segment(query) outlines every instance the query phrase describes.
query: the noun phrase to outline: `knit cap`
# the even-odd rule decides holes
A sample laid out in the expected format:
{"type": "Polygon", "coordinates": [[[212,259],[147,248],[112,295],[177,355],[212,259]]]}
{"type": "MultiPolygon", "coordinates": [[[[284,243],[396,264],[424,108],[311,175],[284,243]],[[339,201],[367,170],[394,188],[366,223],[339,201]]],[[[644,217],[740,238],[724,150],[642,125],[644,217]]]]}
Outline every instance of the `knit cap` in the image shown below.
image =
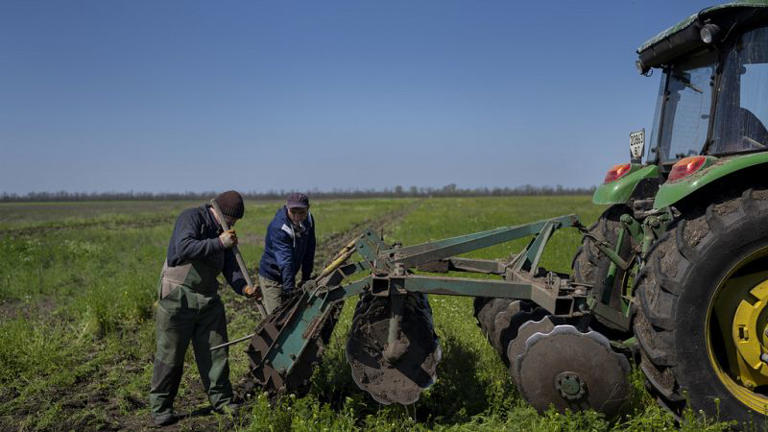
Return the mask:
{"type": "Polygon", "coordinates": [[[244,205],[242,196],[236,191],[230,190],[220,194],[214,199],[220,208],[223,214],[240,220],[244,214],[244,205]]]}

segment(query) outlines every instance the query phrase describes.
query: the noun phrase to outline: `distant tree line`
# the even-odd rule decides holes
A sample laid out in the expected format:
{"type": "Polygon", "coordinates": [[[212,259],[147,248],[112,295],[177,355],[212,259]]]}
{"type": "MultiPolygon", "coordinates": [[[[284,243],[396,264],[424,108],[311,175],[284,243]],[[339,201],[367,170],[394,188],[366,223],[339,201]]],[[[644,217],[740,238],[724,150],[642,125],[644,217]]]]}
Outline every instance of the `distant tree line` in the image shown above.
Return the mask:
{"type": "MultiPolygon", "coordinates": [[[[556,195],[591,195],[596,187],[584,188],[568,188],[561,185],[551,186],[534,186],[529,184],[515,187],[473,188],[459,188],[454,183],[439,188],[411,186],[407,188],[398,185],[393,188],[377,189],[334,189],[330,191],[314,190],[305,191],[313,199],[361,198],[428,197],[520,196],[556,195]]],[[[122,200],[206,200],[218,194],[213,191],[173,193],[165,192],[156,193],[150,192],[75,192],[60,191],[56,192],[32,192],[25,194],[19,194],[3,192],[0,196],[0,202],[59,201],[99,201],[122,200]]],[[[280,200],[292,191],[280,190],[276,191],[260,192],[250,191],[243,194],[246,198],[254,200],[280,200]]]]}

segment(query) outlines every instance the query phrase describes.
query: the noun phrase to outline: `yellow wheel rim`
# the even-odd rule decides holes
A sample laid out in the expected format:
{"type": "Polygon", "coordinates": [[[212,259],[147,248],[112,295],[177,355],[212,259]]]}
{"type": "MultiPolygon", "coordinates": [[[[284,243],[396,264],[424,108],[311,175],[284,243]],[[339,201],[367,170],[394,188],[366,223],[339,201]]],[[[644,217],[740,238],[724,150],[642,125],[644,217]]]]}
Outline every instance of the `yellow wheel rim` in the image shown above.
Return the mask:
{"type": "Polygon", "coordinates": [[[760,258],[768,256],[768,248],[751,255],[741,261],[718,286],[707,315],[706,336],[708,357],[718,377],[732,395],[751,409],[764,414],[768,413],[768,271],[765,267],[745,272],[747,265],[760,258]]]}

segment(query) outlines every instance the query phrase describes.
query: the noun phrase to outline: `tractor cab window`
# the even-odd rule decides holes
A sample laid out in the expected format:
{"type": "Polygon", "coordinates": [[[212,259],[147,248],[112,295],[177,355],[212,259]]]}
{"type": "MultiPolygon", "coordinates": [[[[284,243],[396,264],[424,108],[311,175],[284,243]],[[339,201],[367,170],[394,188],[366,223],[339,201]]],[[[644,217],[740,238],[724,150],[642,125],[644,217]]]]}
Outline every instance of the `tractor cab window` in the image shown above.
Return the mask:
{"type": "Polygon", "coordinates": [[[651,130],[650,143],[647,147],[647,154],[646,159],[649,163],[653,163],[656,159],[656,154],[658,151],[658,138],[660,122],[660,117],[662,110],[663,103],[665,99],[666,85],[666,74],[660,81],[653,118],[653,127],[651,130]]]}
{"type": "Polygon", "coordinates": [[[746,33],[741,37],[727,54],[723,68],[716,108],[716,118],[708,153],[713,154],[724,154],[765,149],[768,144],[768,88],[768,28],[759,28],[746,33]]]}
{"type": "Polygon", "coordinates": [[[660,128],[658,147],[660,152],[659,156],[661,162],[670,162],[687,156],[699,154],[704,146],[707,135],[712,97],[712,84],[714,73],[714,57],[710,54],[703,54],[689,58],[685,61],[667,68],[665,72],[666,82],[665,92],[661,95],[663,106],[661,114],[658,119],[660,128]]]}

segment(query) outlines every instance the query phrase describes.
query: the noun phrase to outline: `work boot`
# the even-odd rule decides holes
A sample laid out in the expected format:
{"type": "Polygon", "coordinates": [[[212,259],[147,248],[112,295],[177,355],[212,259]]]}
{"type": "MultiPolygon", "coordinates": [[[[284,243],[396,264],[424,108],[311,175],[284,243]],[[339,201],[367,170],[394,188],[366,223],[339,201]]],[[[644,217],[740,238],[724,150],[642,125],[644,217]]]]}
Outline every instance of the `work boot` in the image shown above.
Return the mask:
{"type": "Polygon", "coordinates": [[[170,425],[176,422],[178,419],[173,412],[166,412],[168,413],[156,414],[152,414],[153,421],[155,425],[160,427],[170,425]]]}

